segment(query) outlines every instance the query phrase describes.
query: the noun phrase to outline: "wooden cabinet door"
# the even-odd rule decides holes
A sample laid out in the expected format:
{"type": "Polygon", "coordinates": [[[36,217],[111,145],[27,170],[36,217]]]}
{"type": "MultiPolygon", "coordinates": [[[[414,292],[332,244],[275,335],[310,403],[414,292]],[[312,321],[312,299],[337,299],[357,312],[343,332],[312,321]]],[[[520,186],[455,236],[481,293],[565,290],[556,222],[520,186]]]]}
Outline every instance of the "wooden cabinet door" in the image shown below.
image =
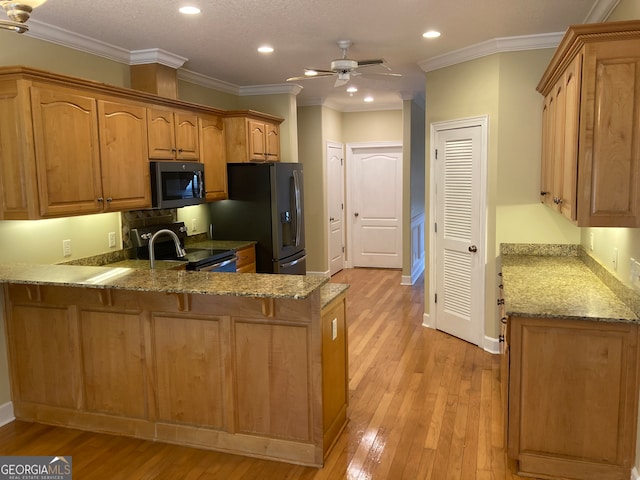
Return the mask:
{"type": "Polygon", "coordinates": [[[545,97],[542,116],[542,132],[541,187],[541,201],[548,206],[553,206],[553,140],[555,131],[554,127],[555,117],[555,89],[551,89],[553,90],[545,97]]]}
{"type": "Polygon", "coordinates": [[[97,311],[85,310],[80,312],[80,334],[82,349],[82,362],[86,407],[88,411],[135,418],[148,418],[149,407],[146,369],[142,321],[137,314],[112,311],[97,311]]]}
{"type": "Polygon", "coordinates": [[[266,150],[267,160],[272,161],[280,161],[280,147],[279,126],[271,124],[265,124],[266,136],[266,150]]]}
{"type": "Polygon", "coordinates": [[[102,183],[106,211],[113,210],[127,210],[151,208],[149,159],[147,137],[147,110],[144,106],[124,103],[120,101],[111,101],[99,100],[98,105],[102,183]]]}
{"type": "Polygon", "coordinates": [[[225,141],[224,121],[222,117],[214,116],[200,116],[199,120],[200,148],[200,160],[204,164],[205,172],[206,201],[228,199],[225,141]]]}
{"type": "Polygon", "coordinates": [[[164,160],[171,160],[175,158],[176,149],[174,119],[173,112],[169,110],[157,109],[150,108],[147,113],[148,129],[148,142],[149,158],[164,160]]]}
{"type": "Polygon", "coordinates": [[[266,160],[267,156],[266,147],[267,132],[264,123],[253,120],[247,120],[248,128],[248,142],[249,160],[266,160]]]}
{"type": "Polygon", "coordinates": [[[175,139],[175,145],[176,149],[175,158],[179,160],[198,160],[199,156],[198,129],[198,117],[194,114],[183,112],[175,112],[174,117],[175,139]]]}
{"type": "Polygon", "coordinates": [[[323,372],[322,376],[323,392],[323,443],[324,451],[327,451],[346,422],[346,415],[348,404],[348,369],[346,311],[345,299],[343,298],[335,301],[322,311],[322,358],[323,372]]]}
{"type": "Polygon", "coordinates": [[[564,102],[563,131],[558,133],[563,135],[563,145],[561,157],[559,161],[561,181],[559,189],[561,193],[559,206],[562,214],[571,221],[576,221],[576,199],[577,189],[578,143],[581,85],[582,55],[577,55],[561,79],[564,87],[564,102]]]}
{"type": "Polygon", "coordinates": [[[579,205],[578,218],[582,225],[640,227],[640,74],[640,39],[610,41],[586,45],[584,50],[582,101],[583,109],[580,120],[579,193],[579,205]]]}
{"type": "Polygon", "coordinates": [[[638,399],[638,326],[632,324],[550,319],[512,317],[510,321],[509,420],[508,454],[519,463],[519,471],[528,476],[551,478],[565,477],[579,479],[628,478],[635,456],[635,433],[638,399]]]}
{"type": "Polygon", "coordinates": [[[98,127],[95,99],[65,88],[49,88],[42,86],[32,86],[31,91],[34,141],[35,146],[40,213],[43,217],[83,213],[96,213],[103,211],[101,184],[98,127]]]}

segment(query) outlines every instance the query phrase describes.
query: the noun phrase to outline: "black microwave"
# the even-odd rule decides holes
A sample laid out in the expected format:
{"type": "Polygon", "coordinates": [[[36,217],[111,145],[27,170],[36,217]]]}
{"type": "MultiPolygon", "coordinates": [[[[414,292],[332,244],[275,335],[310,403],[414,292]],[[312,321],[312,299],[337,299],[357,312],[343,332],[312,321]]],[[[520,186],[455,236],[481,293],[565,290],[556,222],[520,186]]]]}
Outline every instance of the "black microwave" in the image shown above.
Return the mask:
{"type": "Polygon", "coordinates": [[[152,201],[153,208],[176,208],[193,205],[205,203],[204,170],[204,164],[196,162],[164,161],[151,161],[150,165],[152,201]]]}

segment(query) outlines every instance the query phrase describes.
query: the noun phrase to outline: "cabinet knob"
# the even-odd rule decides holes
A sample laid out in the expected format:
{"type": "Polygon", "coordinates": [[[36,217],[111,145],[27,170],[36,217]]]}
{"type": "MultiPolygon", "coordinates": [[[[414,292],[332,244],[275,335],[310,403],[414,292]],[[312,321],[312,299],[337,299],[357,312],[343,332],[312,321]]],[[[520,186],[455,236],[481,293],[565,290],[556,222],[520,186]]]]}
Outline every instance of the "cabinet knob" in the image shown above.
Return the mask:
{"type": "Polygon", "coordinates": [[[100,203],[104,202],[104,198],[103,197],[99,197],[98,196],[97,201],[100,203]]]}
{"type": "Polygon", "coordinates": [[[107,197],[106,201],[109,203],[113,201],[113,198],[111,197],[107,197]]]}
{"type": "Polygon", "coordinates": [[[549,192],[541,191],[540,194],[541,196],[545,196],[549,194],[549,192]]]}

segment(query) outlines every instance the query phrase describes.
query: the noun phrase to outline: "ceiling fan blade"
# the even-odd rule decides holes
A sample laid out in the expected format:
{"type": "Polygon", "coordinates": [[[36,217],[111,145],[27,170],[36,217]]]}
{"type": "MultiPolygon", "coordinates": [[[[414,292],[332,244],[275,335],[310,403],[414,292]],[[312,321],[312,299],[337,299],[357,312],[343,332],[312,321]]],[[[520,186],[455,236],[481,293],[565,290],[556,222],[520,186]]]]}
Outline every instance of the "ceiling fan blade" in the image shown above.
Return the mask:
{"type": "Polygon", "coordinates": [[[369,60],[359,60],[357,61],[358,65],[358,67],[369,66],[385,64],[383,59],[371,59],[369,60]]]}
{"type": "Polygon", "coordinates": [[[370,76],[383,76],[398,77],[402,77],[402,74],[394,73],[375,73],[371,72],[373,73],[361,73],[361,75],[369,77],[370,76]]]}
{"type": "Polygon", "coordinates": [[[332,73],[323,73],[318,75],[310,76],[300,76],[287,78],[286,81],[311,80],[310,79],[327,77],[335,75],[332,73]]]}
{"type": "Polygon", "coordinates": [[[336,73],[331,70],[322,69],[310,68],[304,68],[305,72],[314,71],[312,72],[322,73],[333,74],[336,73]]]}

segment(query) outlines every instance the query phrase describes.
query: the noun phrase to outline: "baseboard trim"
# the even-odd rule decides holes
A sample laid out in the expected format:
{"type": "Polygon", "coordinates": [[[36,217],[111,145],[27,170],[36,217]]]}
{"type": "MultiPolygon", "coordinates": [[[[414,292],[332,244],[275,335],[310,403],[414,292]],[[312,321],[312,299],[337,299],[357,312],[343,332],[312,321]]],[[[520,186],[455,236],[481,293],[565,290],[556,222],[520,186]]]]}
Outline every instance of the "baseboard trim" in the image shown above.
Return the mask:
{"type": "Polygon", "coordinates": [[[631,480],[640,480],[640,474],[638,470],[638,467],[634,467],[631,472],[631,480]]]}
{"type": "Polygon", "coordinates": [[[499,354],[500,352],[500,343],[498,339],[496,338],[485,336],[484,338],[483,345],[483,349],[488,352],[494,354],[499,354]]]}
{"type": "Polygon", "coordinates": [[[13,406],[12,402],[8,402],[0,406],[0,426],[3,426],[12,422],[15,420],[13,406]]]}
{"type": "Polygon", "coordinates": [[[435,328],[431,323],[430,315],[428,313],[424,313],[423,316],[423,321],[422,325],[425,327],[430,328],[435,328]]]}
{"type": "Polygon", "coordinates": [[[424,260],[418,266],[418,267],[413,270],[410,276],[403,275],[401,279],[401,285],[410,286],[415,284],[420,277],[424,271],[424,260]]]}

